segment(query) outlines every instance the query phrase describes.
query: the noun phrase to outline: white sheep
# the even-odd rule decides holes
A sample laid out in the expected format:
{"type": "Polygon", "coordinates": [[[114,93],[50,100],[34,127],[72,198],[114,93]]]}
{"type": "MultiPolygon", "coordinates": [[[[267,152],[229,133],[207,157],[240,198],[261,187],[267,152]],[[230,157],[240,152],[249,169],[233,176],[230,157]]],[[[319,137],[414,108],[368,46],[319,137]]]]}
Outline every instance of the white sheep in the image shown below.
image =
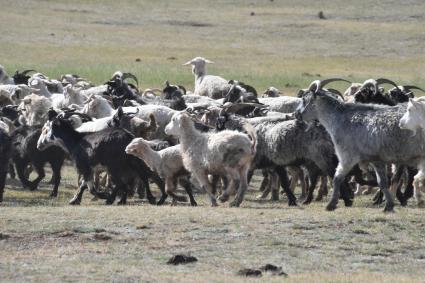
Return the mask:
{"type": "MultiPolygon", "coordinates": [[[[177,188],[177,182],[179,177],[189,175],[191,174],[184,168],[182,154],[180,149],[180,145],[177,145],[166,148],[159,151],[154,151],[151,147],[150,142],[141,138],[135,138],[125,149],[127,154],[133,155],[141,159],[155,172],[165,181],[165,187],[167,194],[173,197],[173,201],[182,198],[174,193],[177,188]]],[[[192,193],[190,186],[185,188],[189,196],[192,207],[197,205],[192,193]]]]}
{"type": "Polygon", "coordinates": [[[175,113],[170,122],[165,129],[165,134],[178,136],[180,140],[184,167],[188,169],[201,185],[203,189],[207,192],[210,198],[212,206],[217,206],[215,197],[212,191],[212,187],[208,179],[208,174],[226,176],[230,182],[228,187],[219,199],[226,200],[230,194],[234,185],[239,184],[239,186],[236,197],[230,204],[232,206],[239,206],[242,201],[248,185],[247,178],[248,172],[256,151],[256,135],[252,127],[247,126],[248,135],[239,132],[226,130],[215,133],[202,133],[195,129],[194,122],[187,113],[175,113]]]}
{"type": "Polygon", "coordinates": [[[258,98],[259,102],[268,106],[269,106],[269,111],[285,113],[290,113],[295,112],[298,106],[302,103],[302,99],[297,97],[287,96],[280,96],[278,97],[272,97],[258,98]]]}
{"type": "Polygon", "coordinates": [[[196,95],[207,96],[216,99],[223,98],[228,92],[231,86],[226,79],[219,76],[207,75],[206,72],[206,63],[213,63],[213,62],[204,58],[200,57],[196,57],[182,65],[192,65],[192,72],[195,76],[195,85],[194,94],[196,95]]]}
{"type": "Polygon", "coordinates": [[[272,86],[270,87],[269,87],[263,92],[262,96],[263,98],[268,97],[279,97],[282,93],[279,91],[280,90],[272,86]]]}
{"type": "Polygon", "coordinates": [[[21,122],[29,126],[39,125],[43,125],[48,119],[47,114],[48,110],[52,107],[52,103],[48,98],[34,94],[25,97],[22,101],[18,108],[18,109],[22,111],[22,117],[21,122]]]}
{"type": "Polygon", "coordinates": [[[13,78],[8,75],[5,69],[1,64],[0,67],[0,85],[5,84],[14,84],[14,82],[13,78]]]}

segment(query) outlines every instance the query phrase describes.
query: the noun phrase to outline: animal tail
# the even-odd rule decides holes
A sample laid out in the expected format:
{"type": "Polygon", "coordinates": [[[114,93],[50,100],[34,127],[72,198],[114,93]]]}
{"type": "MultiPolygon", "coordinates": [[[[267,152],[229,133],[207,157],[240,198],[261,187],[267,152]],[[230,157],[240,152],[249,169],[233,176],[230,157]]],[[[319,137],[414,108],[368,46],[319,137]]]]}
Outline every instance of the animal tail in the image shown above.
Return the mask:
{"type": "Polygon", "coordinates": [[[244,129],[251,140],[251,150],[253,155],[255,155],[256,152],[257,138],[256,132],[254,127],[249,123],[245,123],[243,126],[244,129]]]}

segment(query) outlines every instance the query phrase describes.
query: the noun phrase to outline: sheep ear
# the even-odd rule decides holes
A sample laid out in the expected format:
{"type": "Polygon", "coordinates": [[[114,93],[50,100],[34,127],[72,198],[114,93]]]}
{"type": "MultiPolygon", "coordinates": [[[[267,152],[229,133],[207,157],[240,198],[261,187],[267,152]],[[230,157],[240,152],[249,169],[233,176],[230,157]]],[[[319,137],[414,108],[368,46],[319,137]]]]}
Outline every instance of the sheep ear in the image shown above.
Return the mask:
{"type": "Polygon", "coordinates": [[[214,62],[207,59],[205,59],[205,63],[208,63],[213,64],[214,62]]]}
{"type": "Polygon", "coordinates": [[[183,66],[192,64],[192,60],[189,61],[183,64],[183,66]]]}

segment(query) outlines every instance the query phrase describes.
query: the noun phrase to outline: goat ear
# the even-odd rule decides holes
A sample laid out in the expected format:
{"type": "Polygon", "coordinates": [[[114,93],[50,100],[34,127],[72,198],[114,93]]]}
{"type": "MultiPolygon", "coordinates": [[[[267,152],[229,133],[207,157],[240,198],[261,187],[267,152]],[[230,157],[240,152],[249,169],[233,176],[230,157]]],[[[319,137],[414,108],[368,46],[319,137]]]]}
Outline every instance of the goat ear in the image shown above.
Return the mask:
{"type": "Polygon", "coordinates": [[[169,87],[170,85],[169,81],[167,79],[164,84],[165,84],[165,87],[169,87]]]}
{"type": "Polygon", "coordinates": [[[234,80],[232,80],[234,79],[230,80],[229,79],[228,84],[234,84],[234,80]]]}
{"type": "Polygon", "coordinates": [[[49,109],[48,114],[48,120],[51,121],[55,118],[57,117],[57,112],[55,110],[51,109],[49,109]]]}
{"type": "Polygon", "coordinates": [[[156,121],[155,116],[151,113],[149,116],[150,121],[149,128],[150,130],[154,130],[158,127],[156,121]]]}

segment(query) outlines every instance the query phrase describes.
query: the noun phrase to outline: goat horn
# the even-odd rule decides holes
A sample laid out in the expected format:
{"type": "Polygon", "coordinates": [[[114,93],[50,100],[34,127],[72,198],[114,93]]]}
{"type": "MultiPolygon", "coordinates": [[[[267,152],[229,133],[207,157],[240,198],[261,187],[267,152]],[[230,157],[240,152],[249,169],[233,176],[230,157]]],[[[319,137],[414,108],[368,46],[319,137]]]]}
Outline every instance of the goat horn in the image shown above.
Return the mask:
{"type": "Polygon", "coordinates": [[[128,112],[124,113],[127,115],[135,115],[139,112],[139,108],[136,108],[136,112],[128,112]]]}
{"type": "Polygon", "coordinates": [[[412,85],[405,85],[407,86],[403,86],[403,87],[407,92],[413,89],[419,90],[423,92],[425,92],[425,90],[419,87],[412,85]]]}
{"type": "Polygon", "coordinates": [[[26,75],[31,72],[38,72],[36,70],[31,69],[27,70],[22,71],[22,73],[20,74],[26,75]]]}
{"type": "Polygon", "coordinates": [[[316,92],[321,89],[328,84],[332,82],[339,81],[343,81],[351,84],[351,81],[345,80],[347,79],[337,78],[329,78],[331,79],[327,79],[320,81],[322,80],[316,80],[312,82],[308,88],[308,90],[316,92]],[[314,88],[315,86],[315,90],[314,88]]]}
{"type": "Polygon", "coordinates": [[[351,84],[352,82],[345,79],[339,78],[329,78],[331,79],[326,79],[321,81],[320,88],[322,88],[326,86],[328,84],[332,82],[339,81],[343,81],[351,84]]]}
{"type": "Polygon", "coordinates": [[[131,73],[123,73],[122,78],[123,81],[127,79],[128,78],[132,78],[136,83],[138,88],[139,85],[137,77],[131,73]]]}
{"type": "Polygon", "coordinates": [[[316,80],[314,81],[309,85],[308,89],[309,91],[313,91],[315,92],[320,89],[320,80],[316,80]]]}
{"type": "Polygon", "coordinates": [[[389,84],[393,85],[397,90],[401,91],[397,84],[394,82],[388,79],[382,78],[378,78],[376,81],[377,85],[384,84],[386,83],[389,84]]]}
{"type": "Polygon", "coordinates": [[[331,89],[327,89],[328,91],[337,95],[341,97],[344,102],[345,100],[345,99],[341,92],[337,91],[339,90],[333,89],[329,88],[331,89]]]}

